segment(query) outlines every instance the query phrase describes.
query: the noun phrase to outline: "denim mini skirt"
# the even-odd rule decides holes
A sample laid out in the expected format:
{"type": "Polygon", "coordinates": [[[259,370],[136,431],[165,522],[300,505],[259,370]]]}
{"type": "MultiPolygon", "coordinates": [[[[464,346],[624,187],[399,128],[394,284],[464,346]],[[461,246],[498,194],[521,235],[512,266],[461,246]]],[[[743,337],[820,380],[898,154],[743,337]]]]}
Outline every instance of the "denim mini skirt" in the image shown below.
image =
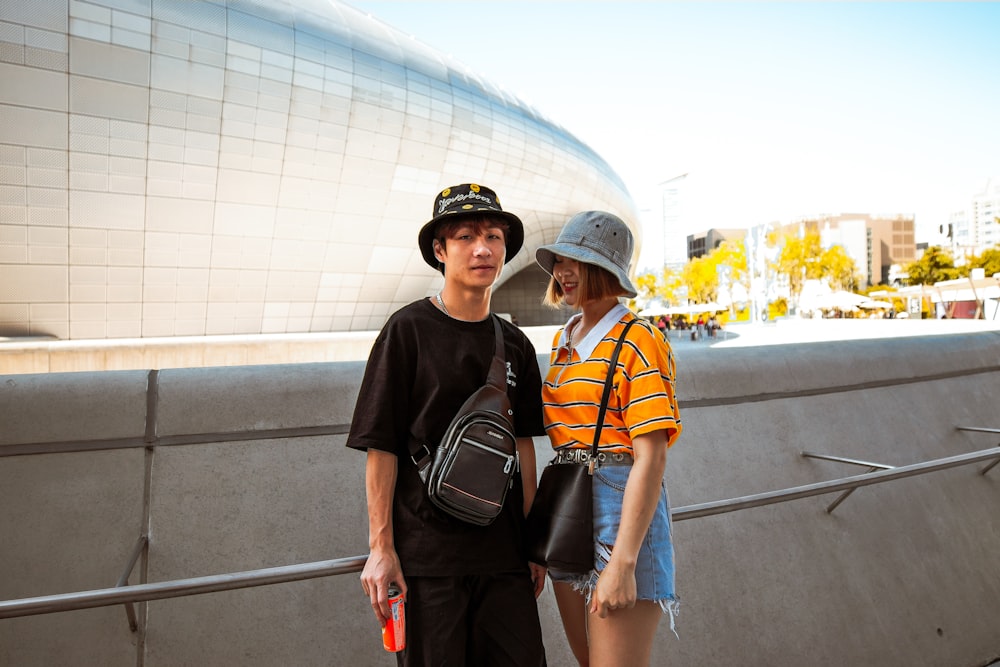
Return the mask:
{"type": "MultiPolygon", "coordinates": [[[[593,477],[594,529],[594,570],[585,574],[572,574],[550,569],[549,574],[553,581],[569,583],[577,590],[585,594],[588,602],[600,575],[609,560],[619,530],[625,487],[632,467],[627,465],[609,465],[596,468],[593,477]]],[[[675,590],[675,565],[669,502],[665,484],[661,484],[661,491],[650,526],[638,553],[635,572],[637,589],[637,599],[656,601],[671,620],[671,629],[674,630],[674,618],[678,610],[678,597],[675,590]]]]}

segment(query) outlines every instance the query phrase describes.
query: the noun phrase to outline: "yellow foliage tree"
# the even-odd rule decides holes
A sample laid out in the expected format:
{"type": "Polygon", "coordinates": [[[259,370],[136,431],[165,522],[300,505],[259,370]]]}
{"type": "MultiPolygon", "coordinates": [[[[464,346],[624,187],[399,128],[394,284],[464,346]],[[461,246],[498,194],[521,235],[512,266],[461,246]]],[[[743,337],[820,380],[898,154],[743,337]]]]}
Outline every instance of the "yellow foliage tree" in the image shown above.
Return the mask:
{"type": "Polygon", "coordinates": [[[788,277],[790,294],[793,302],[797,304],[806,280],[823,278],[822,252],[820,233],[815,229],[810,227],[805,230],[803,234],[791,233],[785,233],[771,237],[773,241],[781,246],[773,268],[779,273],[788,277]]]}
{"type": "Polygon", "coordinates": [[[822,272],[822,276],[826,278],[831,289],[838,290],[857,291],[860,281],[856,264],[848,254],[844,247],[840,245],[834,245],[822,252],[820,259],[820,265],[822,272]]]}
{"type": "Polygon", "coordinates": [[[718,277],[716,269],[717,264],[708,255],[691,259],[684,267],[682,273],[683,282],[688,287],[688,299],[697,303],[703,303],[716,300],[718,288],[718,277]]]}

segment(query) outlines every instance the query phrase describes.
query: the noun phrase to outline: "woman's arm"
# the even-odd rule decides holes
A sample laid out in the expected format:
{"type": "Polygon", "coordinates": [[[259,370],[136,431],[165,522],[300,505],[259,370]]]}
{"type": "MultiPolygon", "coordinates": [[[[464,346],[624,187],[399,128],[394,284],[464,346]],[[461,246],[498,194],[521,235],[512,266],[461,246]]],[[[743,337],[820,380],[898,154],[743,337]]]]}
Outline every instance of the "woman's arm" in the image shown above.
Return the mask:
{"type": "Polygon", "coordinates": [[[659,430],[635,437],[632,442],[634,461],[624,492],[620,526],[609,563],[600,575],[597,586],[591,599],[590,611],[604,618],[609,610],[634,607],[636,596],[635,566],[638,552],[652,520],[662,487],[667,455],[667,430],[659,430]]]}

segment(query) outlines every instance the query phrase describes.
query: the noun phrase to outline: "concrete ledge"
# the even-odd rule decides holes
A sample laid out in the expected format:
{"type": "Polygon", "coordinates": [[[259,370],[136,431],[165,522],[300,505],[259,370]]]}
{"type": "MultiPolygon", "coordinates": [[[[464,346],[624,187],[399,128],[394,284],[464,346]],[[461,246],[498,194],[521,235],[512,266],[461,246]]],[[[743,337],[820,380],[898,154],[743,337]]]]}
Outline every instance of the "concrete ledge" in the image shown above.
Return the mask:
{"type": "Polygon", "coordinates": [[[363,362],[342,362],[287,365],[165,370],[158,373],[158,400],[157,435],[252,431],[349,423],[365,366],[363,362]]]}
{"type": "Polygon", "coordinates": [[[143,435],[145,428],[147,371],[100,372],[80,373],[0,376],[0,446],[36,442],[123,438],[143,435]]]}
{"type": "MultiPolygon", "coordinates": [[[[150,544],[131,581],[156,581],[359,555],[367,551],[362,455],[342,447],[363,370],[362,361],[265,366],[0,376],[0,534],[17,536],[0,553],[0,599],[107,587],[115,581],[138,535],[149,534],[150,544]],[[88,439],[122,438],[123,451],[89,451],[88,439]]],[[[675,525],[682,606],[678,643],[664,626],[654,649],[654,664],[689,665],[741,664],[754,665],[979,667],[1000,655],[995,622],[1000,616],[1000,533],[991,530],[1000,496],[1000,466],[981,476],[978,464],[860,489],[830,515],[825,511],[832,497],[819,497],[682,522],[675,525]]],[[[926,337],[728,348],[676,343],[684,434],[670,453],[666,478],[674,508],[861,474],[865,469],[801,457],[804,450],[900,466],[996,446],[997,435],[958,431],[955,426],[999,427],[996,404],[1000,375],[1000,335],[985,331],[926,337]]],[[[375,665],[386,662],[366,600],[351,576],[146,603],[143,634],[132,636],[121,609],[91,610],[0,621],[0,663],[33,666],[56,664],[147,665],[230,664],[237,645],[240,665],[328,664],[332,654],[346,664],[375,665]]],[[[550,590],[539,600],[550,665],[572,665],[550,590]]],[[[549,459],[548,443],[536,441],[538,467],[549,459]]]]}
{"type": "Polygon", "coordinates": [[[933,336],[867,340],[812,342],[745,348],[710,348],[678,349],[678,391],[680,400],[689,402],[735,398],[737,402],[763,396],[806,395],[835,390],[853,390],[913,381],[957,377],[1000,369],[1000,331],[933,336]]]}

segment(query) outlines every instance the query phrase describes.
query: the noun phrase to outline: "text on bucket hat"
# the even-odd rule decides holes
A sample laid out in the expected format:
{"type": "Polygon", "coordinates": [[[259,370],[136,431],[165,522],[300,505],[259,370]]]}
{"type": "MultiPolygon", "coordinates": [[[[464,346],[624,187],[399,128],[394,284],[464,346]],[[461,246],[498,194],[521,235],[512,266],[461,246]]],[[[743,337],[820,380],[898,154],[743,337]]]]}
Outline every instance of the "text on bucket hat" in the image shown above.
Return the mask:
{"type": "Polygon", "coordinates": [[[510,226],[505,236],[506,255],[505,263],[509,262],[522,247],[524,234],[522,221],[515,215],[502,210],[496,193],[489,188],[476,184],[462,184],[443,189],[435,198],[432,219],[423,225],[418,234],[418,245],[425,262],[434,269],[440,269],[440,263],[434,253],[433,244],[435,228],[439,222],[476,214],[480,215],[487,214],[494,215],[504,220],[510,226]]]}
{"type": "Polygon", "coordinates": [[[573,259],[577,261],[598,266],[610,272],[618,281],[627,297],[635,297],[637,292],[628,275],[628,268],[633,252],[633,240],[632,233],[624,222],[613,214],[601,211],[586,211],[573,215],[560,232],[554,244],[539,247],[536,251],[536,262],[552,276],[556,255],[573,259]]]}

